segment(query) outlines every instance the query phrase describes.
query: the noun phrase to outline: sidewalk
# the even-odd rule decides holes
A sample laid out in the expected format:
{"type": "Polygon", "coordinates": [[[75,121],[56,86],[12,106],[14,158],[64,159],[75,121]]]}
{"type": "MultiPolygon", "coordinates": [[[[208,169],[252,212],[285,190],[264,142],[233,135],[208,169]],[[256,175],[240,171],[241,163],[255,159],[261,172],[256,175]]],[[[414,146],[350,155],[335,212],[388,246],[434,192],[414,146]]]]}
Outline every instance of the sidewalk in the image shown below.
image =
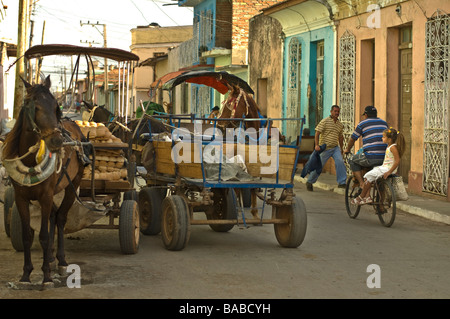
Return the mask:
{"type": "MultiPolygon", "coordinates": [[[[426,198],[418,195],[409,194],[409,199],[406,201],[398,201],[396,204],[397,208],[405,212],[420,216],[434,221],[450,225],[450,204],[449,202],[426,198]]],[[[322,173],[316,183],[314,185],[314,191],[321,189],[331,191],[345,196],[345,189],[341,189],[337,187],[336,176],[328,173],[322,173]]],[[[306,184],[306,178],[302,178],[300,174],[296,174],[294,178],[295,182],[300,182],[306,184]]]]}

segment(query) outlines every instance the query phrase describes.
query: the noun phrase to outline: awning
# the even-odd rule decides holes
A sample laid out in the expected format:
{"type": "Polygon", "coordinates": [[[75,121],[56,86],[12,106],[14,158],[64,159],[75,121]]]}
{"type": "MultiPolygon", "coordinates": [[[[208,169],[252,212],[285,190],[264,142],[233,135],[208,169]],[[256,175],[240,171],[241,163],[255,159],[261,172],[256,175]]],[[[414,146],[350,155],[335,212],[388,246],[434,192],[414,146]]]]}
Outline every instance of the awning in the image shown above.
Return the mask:
{"type": "Polygon", "coordinates": [[[152,83],[150,87],[152,88],[156,88],[156,87],[160,88],[166,83],[170,80],[182,74],[189,72],[189,70],[178,70],[180,71],[176,71],[168,73],[156,80],[152,83]]]}
{"type": "Polygon", "coordinates": [[[193,71],[187,72],[172,78],[171,80],[168,80],[167,86],[170,86],[172,88],[184,82],[206,85],[215,89],[222,94],[227,93],[229,89],[227,85],[238,85],[242,89],[248,93],[253,94],[255,93],[251,88],[246,81],[233,74],[223,71],[209,71],[202,70],[198,71],[193,71]]]}

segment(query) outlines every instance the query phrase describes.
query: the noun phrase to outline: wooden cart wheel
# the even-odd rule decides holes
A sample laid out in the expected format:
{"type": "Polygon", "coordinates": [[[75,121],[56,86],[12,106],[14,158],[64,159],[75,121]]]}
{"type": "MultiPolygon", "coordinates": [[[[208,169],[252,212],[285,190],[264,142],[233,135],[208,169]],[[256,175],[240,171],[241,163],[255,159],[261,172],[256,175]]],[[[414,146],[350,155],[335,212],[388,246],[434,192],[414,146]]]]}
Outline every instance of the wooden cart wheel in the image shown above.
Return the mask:
{"type": "Polygon", "coordinates": [[[163,243],[166,249],[176,251],[184,249],[184,248],[189,240],[190,234],[190,212],[189,207],[185,199],[178,195],[173,195],[165,198],[162,203],[162,211],[161,232],[163,243]]]}
{"type": "Polygon", "coordinates": [[[138,203],[133,200],[124,200],[121,206],[119,218],[119,237],[120,245],[122,253],[127,254],[134,254],[138,252],[139,244],[139,236],[140,232],[139,223],[139,212],[138,203]]]}
{"type": "MultiPolygon", "coordinates": [[[[211,191],[214,193],[213,198],[214,204],[210,207],[208,212],[206,213],[207,219],[218,220],[237,219],[237,204],[233,199],[233,194],[236,199],[236,195],[232,193],[235,190],[231,189],[227,189],[213,188],[211,191]]],[[[209,224],[210,228],[217,232],[227,232],[235,226],[232,224],[209,224]]]]}
{"type": "MultiPolygon", "coordinates": [[[[19,252],[24,251],[24,248],[22,234],[22,224],[19,212],[18,211],[16,204],[14,203],[12,207],[11,213],[10,232],[10,237],[12,245],[15,250],[19,252]]],[[[31,245],[33,244],[34,238],[34,229],[31,228],[31,245]]]]}
{"type": "Polygon", "coordinates": [[[301,245],[305,237],[307,226],[307,219],[306,208],[304,202],[298,197],[294,197],[293,201],[291,206],[282,206],[276,207],[276,219],[287,219],[289,223],[285,224],[274,224],[274,228],[276,237],[278,241],[281,246],[291,248],[295,248],[301,245]]]}
{"type": "Polygon", "coordinates": [[[5,189],[4,198],[4,223],[5,231],[7,236],[10,237],[10,232],[11,214],[15,199],[15,192],[13,187],[11,186],[10,186],[5,189]]]}
{"type": "Polygon", "coordinates": [[[161,205],[164,198],[161,192],[161,188],[143,187],[139,193],[139,206],[140,224],[141,232],[145,235],[156,235],[160,233],[161,229],[161,205]]]}

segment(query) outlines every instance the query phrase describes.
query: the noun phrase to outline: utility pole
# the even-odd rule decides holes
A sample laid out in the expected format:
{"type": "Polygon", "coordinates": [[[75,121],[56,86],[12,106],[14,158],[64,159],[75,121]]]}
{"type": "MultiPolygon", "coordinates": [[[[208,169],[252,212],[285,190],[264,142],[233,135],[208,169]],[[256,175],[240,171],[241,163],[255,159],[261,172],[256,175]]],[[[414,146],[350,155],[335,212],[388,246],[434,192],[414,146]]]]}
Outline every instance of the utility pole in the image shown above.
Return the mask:
{"type": "MultiPolygon", "coordinates": [[[[37,63],[36,68],[35,83],[39,83],[40,73],[40,72],[42,65],[43,58],[41,56],[36,63],[37,63]]],[[[42,34],[41,40],[41,44],[45,43],[44,42],[44,37],[45,25],[46,21],[44,19],[43,23],[42,34]]]]}
{"type": "MultiPolygon", "coordinates": [[[[107,58],[104,58],[104,86],[105,104],[105,108],[109,109],[109,99],[108,78],[108,65],[107,58]]],[[[80,21],[80,26],[86,25],[90,25],[96,28],[97,31],[103,36],[104,42],[104,46],[106,49],[107,45],[106,28],[106,24],[102,24],[97,21],[96,23],[92,23],[88,20],[87,23],[80,21]],[[101,26],[99,25],[103,26],[103,33],[98,30],[96,26],[101,26]]]]}
{"type": "Polygon", "coordinates": [[[28,16],[27,12],[28,10],[27,0],[19,0],[18,23],[17,57],[18,61],[16,64],[15,91],[14,95],[14,99],[13,118],[17,118],[20,109],[23,101],[24,93],[24,85],[21,78],[25,79],[25,64],[23,56],[26,50],[26,30],[27,22],[26,20],[28,16]]]}

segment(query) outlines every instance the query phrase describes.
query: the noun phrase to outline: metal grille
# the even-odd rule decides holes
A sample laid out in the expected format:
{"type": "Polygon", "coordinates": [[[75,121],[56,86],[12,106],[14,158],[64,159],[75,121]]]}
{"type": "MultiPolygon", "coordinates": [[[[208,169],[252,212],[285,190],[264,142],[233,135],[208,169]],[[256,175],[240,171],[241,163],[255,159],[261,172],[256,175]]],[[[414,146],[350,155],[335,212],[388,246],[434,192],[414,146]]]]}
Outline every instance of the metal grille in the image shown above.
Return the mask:
{"type": "Polygon", "coordinates": [[[449,163],[449,51],[450,47],[449,36],[450,19],[449,15],[441,15],[439,9],[426,23],[425,72],[424,133],[423,172],[422,191],[446,196],[448,191],[449,163]]]}
{"type": "MultiPolygon", "coordinates": [[[[340,111],[340,120],[344,127],[344,150],[346,147],[349,139],[355,127],[355,59],[356,55],[355,36],[348,30],[340,37],[339,50],[339,86],[340,90],[339,94],[340,100],[339,104],[341,108],[340,111]]],[[[351,172],[347,163],[347,170],[349,174],[351,172]]]]}
{"type": "MultiPolygon", "coordinates": [[[[300,109],[299,88],[298,86],[299,82],[298,80],[300,76],[299,67],[299,61],[301,56],[300,51],[300,46],[299,42],[297,38],[292,38],[289,44],[289,57],[288,100],[286,114],[286,118],[298,118],[300,109]]],[[[286,121],[287,134],[288,141],[291,142],[295,140],[299,133],[299,123],[296,121],[286,121]]]]}

